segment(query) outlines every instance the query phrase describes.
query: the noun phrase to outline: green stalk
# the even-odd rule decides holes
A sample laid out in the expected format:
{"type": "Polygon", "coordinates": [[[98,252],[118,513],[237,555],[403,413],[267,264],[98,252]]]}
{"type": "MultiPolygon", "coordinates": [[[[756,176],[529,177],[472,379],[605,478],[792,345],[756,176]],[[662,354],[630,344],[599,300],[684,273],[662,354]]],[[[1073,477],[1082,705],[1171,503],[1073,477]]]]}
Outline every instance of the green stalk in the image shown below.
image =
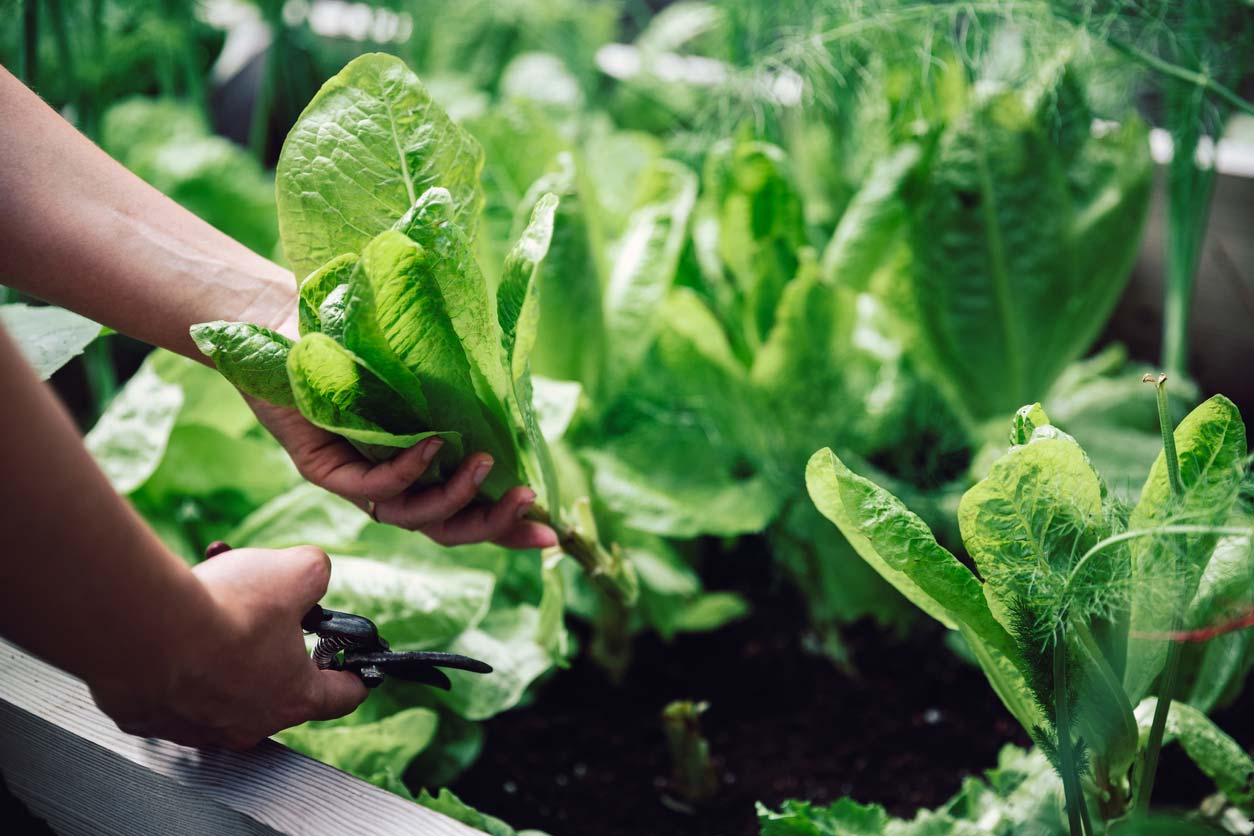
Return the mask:
{"type": "Polygon", "coordinates": [[[282,16],[282,7],[279,2],[262,3],[266,20],[271,32],[271,42],[266,51],[261,81],[255,96],[250,120],[249,147],[256,159],[264,166],[267,162],[266,157],[270,121],[276,96],[279,69],[286,50],[286,28],[282,16]]]}
{"type": "Polygon", "coordinates": [[[1059,763],[1071,836],[1082,836],[1086,833],[1081,816],[1081,808],[1084,804],[1083,794],[1078,778],[1072,745],[1070,707],[1067,679],[1065,633],[1060,625],[1055,631],[1055,642],[1053,656],[1053,665],[1057,738],[1059,763]]]}
{"type": "Polygon", "coordinates": [[[1155,383],[1158,418],[1160,425],[1160,432],[1168,474],[1169,487],[1173,503],[1178,503],[1183,499],[1184,491],[1176,446],[1174,439],[1174,432],[1169,412],[1169,401],[1166,389],[1167,375],[1161,372],[1156,378],[1147,374],[1142,378],[1143,382],[1155,383]]]}
{"type": "Polygon", "coordinates": [[[616,547],[607,551],[598,541],[590,509],[577,502],[575,510],[576,522],[568,523],[554,518],[547,509],[536,504],[527,515],[528,519],[550,526],[557,533],[560,549],[580,565],[591,581],[619,605],[629,607],[634,604],[638,593],[638,584],[634,572],[616,547]]]}
{"type": "Polygon", "coordinates": [[[1202,169],[1196,164],[1196,153],[1201,139],[1203,98],[1198,91],[1190,91],[1193,95],[1186,101],[1177,105],[1173,120],[1179,128],[1173,132],[1174,150],[1168,169],[1168,217],[1167,221],[1163,348],[1162,362],[1167,373],[1184,375],[1188,368],[1188,322],[1195,282],[1206,233],[1215,176],[1214,168],[1202,169]]]}
{"type": "Polygon", "coordinates": [[[118,381],[108,338],[98,338],[87,346],[83,354],[84,369],[88,388],[92,397],[95,419],[101,415],[118,390],[118,381]]]}
{"type": "MultiPolygon", "coordinates": [[[[1142,814],[1148,811],[1172,697],[1176,684],[1183,643],[1172,640],[1159,683],[1158,699],[1145,752],[1141,777],[1136,790],[1134,809],[1142,814]]],[[[1168,398],[1166,390],[1167,374],[1161,374],[1155,379],[1146,374],[1144,380],[1155,383],[1159,419],[1172,502],[1177,505],[1182,501],[1184,493],[1174,435],[1168,412],[1168,398]]],[[[1172,619],[1172,632],[1179,631],[1182,623],[1182,606],[1178,604],[1172,619]]]]}

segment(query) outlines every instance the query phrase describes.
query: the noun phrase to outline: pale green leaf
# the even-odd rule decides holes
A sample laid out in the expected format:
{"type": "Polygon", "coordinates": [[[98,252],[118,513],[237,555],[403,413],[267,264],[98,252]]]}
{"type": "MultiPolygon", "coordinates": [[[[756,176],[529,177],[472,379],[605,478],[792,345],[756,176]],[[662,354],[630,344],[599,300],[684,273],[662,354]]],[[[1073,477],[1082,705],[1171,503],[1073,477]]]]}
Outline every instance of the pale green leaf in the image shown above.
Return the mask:
{"type": "Polygon", "coordinates": [[[478,181],[483,155],[475,140],[448,119],[414,74],[396,57],[376,53],[359,56],[323,85],[299,117],[285,141],[276,170],[280,233],[286,257],[298,275],[307,275],[342,253],[359,253],[375,235],[391,227],[428,187],[440,185],[453,195],[453,220],[469,235],[473,235],[483,198],[478,181]]]}
{"type": "Polygon", "coordinates": [[[646,175],[644,190],[631,214],[627,228],[613,249],[604,300],[609,350],[614,359],[610,372],[619,383],[640,363],[656,335],[658,327],[657,312],[673,283],[697,189],[696,177],[679,163],[663,160],[656,162],[646,175]]]}
{"type": "MultiPolygon", "coordinates": [[[[1218,394],[1194,409],[1173,432],[1185,494],[1178,504],[1171,498],[1165,457],[1160,451],[1129,520],[1129,530],[1144,531],[1164,524],[1223,525],[1236,499],[1247,453],[1245,428],[1235,404],[1218,394]]],[[[1169,631],[1178,612],[1193,596],[1218,539],[1216,534],[1189,534],[1139,538],[1130,544],[1134,584],[1131,608],[1131,630],[1136,633],[1169,631]]],[[[1132,700],[1144,696],[1166,659],[1166,642],[1134,637],[1129,642],[1125,686],[1132,700]]]]}
{"type": "Polygon", "coordinates": [[[48,306],[35,307],[18,303],[0,305],[0,324],[17,345],[19,350],[35,370],[41,380],[47,380],[55,372],[83,351],[101,332],[101,325],[63,308],[48,306]]]}
{"type": "Polygon", "coordinates": [[[368,615],[394,650],[423,650],[441,648],[464,632],[476,628],[487,614],[495,583],[494,575],[480,570],[427,563],[397,563],[365,558],[336,555],[333,560],[331,583],[321,603],[332,609],[368,615]]]}
{"type": "Polygon", "coordinates": [[[493,612],[476,628],[465,632],[444,649],[488,662],[493,668],[493,674],[479,675],[453,670],[447,672],[453,686],[451,691],[438,695],[444,703],[467,719],[480,720],[489,718],[518,704],[529,686],[552,666],[551,654],[535,640],[540,631],[540,613],[535,607],[524,605],[493,612]]]}
{"type": "Polygon", "coordinates": [[[112,401],[85,439],[85,444],[116,490],[122,494],[129,494],[146,482],[161,462],[184,399],[182,387],[161,378],[154,369],[154,359],[151,355],[112,401]]]}

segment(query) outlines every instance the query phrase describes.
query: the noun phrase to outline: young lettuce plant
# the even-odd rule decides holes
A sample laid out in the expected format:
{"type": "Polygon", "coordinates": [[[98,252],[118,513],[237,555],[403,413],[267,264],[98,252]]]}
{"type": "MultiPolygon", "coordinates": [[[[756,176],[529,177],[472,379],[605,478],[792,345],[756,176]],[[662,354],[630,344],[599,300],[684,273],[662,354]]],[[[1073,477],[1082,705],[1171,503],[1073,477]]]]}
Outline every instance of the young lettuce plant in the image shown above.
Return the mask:
{"type": "Polygon", "coordinates": [[[558,199],[551,194],[538,199],[524,232],[505,258],[495,302],[473,254],[473,240],[483,199],[478,180],[483,158],[481,148],[434,103],[419,80],[398,58],[374,54],[357,58],[325,84],[303,112],[284,144],[276,174],[280,233],[285,254],[299,277],[299,342],[251,323],[211,322],[192,326],[193,339],[224,375],[245,394],[298,409],[312,423],[343,436],[376,462],[435,434],[447,440],[428,478],[443,479],[464,453],[479,450],[492,454],[496,465],[480,491],[488,500],[523,482],[535,485],[541,497],[530,515],[557,528],[562,547],[612,596],[625,603],[635,599],[635,577],[617,552],[600,546],[588,515],[566,520],[556,474],[533,404],[530,359],[539,317],[536,274],[551,241],[558,199]]]}
{"type": "Polygon", "coordinates": [[[1250,524],[1231,526],[1246,468],[1246,429],[1234,404],[1217,395],[1190,413],[1172,433],[1162,410],[1166,448],[1152,468],[1136,505],[1126,517],[1074,438],[1052,426],[1038,403],[1021,409],[1014,420],[1011,449],[963,496],[958,515],[963,542],[979,573],[979,577],[938,544],[927,526],[895,497],[852,471],[829,449],[816,452],[807,469],[807,486],[818,509],[841,529],[856,551],[911,601],[965,638],[995,691],[1044,752],[1062,778],[1071,836],[1094,833],[1093,809],[1106,821],[1146,809],[1164,731],[1174,731],[1187,751],[1235,805],[1249,808],[1254,802],[1246,777],[1254,771],[1254,761],[1197,710],[1178,704],[1169,715],[1165,706],[1177,691],[1178,649],[1162,637],[1201,615],[1193,606],[1209,564],[1231,558],[1217,547],[1221,537],[1245,538],[1241,560],[1252,561],[1250,524]],[[1138,705],[1158,682],[1159,701],[1138,705]]]}

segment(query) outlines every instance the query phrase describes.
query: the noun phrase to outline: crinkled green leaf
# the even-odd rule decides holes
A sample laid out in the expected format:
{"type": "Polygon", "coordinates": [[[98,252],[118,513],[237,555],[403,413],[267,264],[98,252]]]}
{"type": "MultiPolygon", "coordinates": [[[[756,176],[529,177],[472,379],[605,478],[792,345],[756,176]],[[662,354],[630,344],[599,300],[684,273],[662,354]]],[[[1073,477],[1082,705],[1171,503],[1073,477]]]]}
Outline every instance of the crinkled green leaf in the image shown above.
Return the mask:
{"type": "Polygon", "coordinates": [[[536,269],[540,303],[540,319],[531,356],[534,372],[551,378],[579,382],[592,392],[599,386],[605,365],[605,333],[600,270],[593,236],[597,234],[594,219],[587,216],[597,209],[584,190],[579,188],[573,160],[569,154],[561,154],[557,161],[557,170],[542,177],[531,186],[522,204],[527,210],[547,193],[556,193],[559,198],[548,254],[536,269]]]}
{"type": "Polygon", "coordinates": [[[725,319],[736,324],[734,332],[744,335],[747,346],[755,346],[765,339],[772,325],[782,290],[796,273],[800,252],[807,241],[800,196],[789,175],[789,162],[782,149],[766,143],[728,140],[714,144],[707,156],[702,178],[702,196],[695,213],[693,244],[709,293],[714,297],[725,319]]]}
{"type": "Polygon", "coordinates": [[[338,287],[348,283],[359,260],[356,253],[344,253],[332,259],[304,278],[300,283],[298,297],[298,312],[300,335],[322,331],[319,310],[330,293],[338,287]]]}
{"type": "MultiPolygon", "coordinates": [[[[1254,816],[1254,758],[1204,714],[1195,707],[1173,700],[1167,716],[1165,743],[1173,739],[1179,742],[1191,760],[1209,777],[1215,782],[1217,788],[1236,806],[1246,813],[1254,816]]],[[[1148,698],[1137,705],[1136,714],[1143,742],[1147,739],[1157,704],[1156,698],[1148,698]]]]}
{"type": "Polygon", "coordinates": [[[452,218],[468,236],[473,236],[483,198],[478,182],[483,155],[475,139],[450,121],[413,73],[396,57],[375,53],[356,58],[325,83],[303,111],[286,139],[275,171],[280,233],[286,257],[298,275],[307,275],[342,253],[360,252],[375,235],[392,227],[428,187],[441,186],[452,196],[452,218]]]}
{"type": "Polygon", "coordinates": [[[358,557],[336,556],[333,561],[331,582],[322,604],[332,609],[368,615],[394,650],[419,650],[439,648],[481,623],[488,611],[495,583],[493,574],[476,569],[426,563],[397,563],[358,557]]]}
{"type": "Polygon", "coordinates": [[[959,507],[959,523],[963,541],[981,573],[990,609],[1006,629],[1014,629],[1010,614],[1017,600],[1027,602],[1042,622],[1038,625],[1047,636],[1070,601],[1067,585],[1073,563],[1100,538],[1102,522],[1102,493],[1099,481],[1078,443],[1068,438],[1042,438],[1017,447],[998,460],[986,477],[970,489],[963,497],[959,507]]]}
{"type": "Polygon", "coordinates": [[[159,465],[165,453],[169,438],[184,401],[184,391],[179,385],[163,380],[154,369],[155,355],[151,355],[114,398],[85,439],[85,444],[116,490],[122,494],[129,494],[145,483],[159,465]]]}
{"type": "Polygon", "coordinates": [[[632,213],[626,230],[613,248],[604,301],[610,356],[614,357],[609,373],[619,384],[639,365],[656,335],[658,327],[657,312],[673,282],[690,215],[695,201],[697,182],[693,173],[676,162],[662,159],[647,172],[641,195],[632,213]]]}
{"type": "Polygon", "coordinates": [[[509,375],[512,395],[511,401],[516,419],[524,432],[533,463],[529,481],[542,487],[545,506],[559,521],[562,507],[554,464],[539,423],[533,400],[530,356],[536,340],[540,316],[540,306],[537,270],[548,252],[558,200],[555,195],[547,194],[537,202],[528,225],[506,259],[497,296],[497,317],[501,327],[504,358],[509,375]]]}
{"type": "MultiPolygon", "coordinates": [[[[393,356],[419,381],[434,426],[454,429],[461,434],[466,451],[488,451],[497,463],[483,489],[495,497],[519,482],[514,440],[493,409],[481,403],[466,346],[454,326],[457,299],[446,294],[437,275],[443,269],[434,253],[398,231],[388,231],[377,236],[362,253],[361,270],[356,274],[349,314],[350,328],[366,328],[370,321],[377,322],[386,346],[380,346],[372,339],[362,338],[362,347],[370,346],[374,357],[393,356]]],[[[352,337],[346,336],[346,344],[357,344],[352,337]]]]}
{"type": "Polygon", "coordinates": [[[414,707],[401,710],[377,720],[347,724],[339,721],[325,724],[309,723],[282,731],[276,736],[279,741],[297,750],[383,788],[406,797],[410,795],[402,780],[406,766],[431,743],[435,735],[439,720],[437,713],[427,708],[414,707]]]}
{"type": "Polygon", "coordinates": [[[862,805],[848,798],[842,798],[830,805],[822,806],[809,802],[793,800],[785,801],[778,811],[772,811],[759,803],[756,807],[761,836],[883,836],[890,819],[884,808],[878,805],[862,805]]]}
{"type": "Polygon", "coordinates": [[[765,471],[767,439],[762,427],[768,424],[759,392],[750,385],[746,369],[737,361],[714,315],[694,292],[675,288],[655,314],[660,329],[655,344],[640,373],[609,408],[594,443],[583,454],[592,465],[596,498],[622,516],[627,525],[652,533],[688,538],[702,533],[728,535],[762,530],[776,514],[785,496],[765,471]]]}
{"type": "Polygon", "coordinates": [[[772,431],[772,446],[779,457],[787,459],[790,473],[799,468],[817,446],[845,441],[856,424],[850,420],[848,404],[862,400],[854,367],[865,361],[855,355],[852,339],[856,321],[855,296],[818,279],[811,263],[783,291],[770,335],[753,359],[752,380],[763,393],[762,409],[769,411],[770,420],[762,423],[772,431]]]}
{"type": "Polygon", "coordinates": [[[490,413],[504,420],[508,417],[504,405],[509,390],[508,377],[501,353],[501,336],[498,321],[494,314],[487,282],[476,260],[467,233],[455,222],[455,200],[445,188],[434,187],[423,193],[392,229],[403,233],[423,248],[429,279],[427,292],[440,295],[445,312],[466,356],[478,396],[487,406],[490,413]]]}
{"type": "Polygon", "coordinates": [[[101,332],[101,325],[63,308],[48,306],[36,307],[18,303],[0,305],[0,323],[26,359],[35,369],[41,380],[46,380],[55,372],[83,351],[101,332]]]}
{"type": "MultiPolygon", "coordinates": [[[[1194,409],[1173,432],[1185,494],[1178,505],[1171,498],[1165,458],[1161,452],[1154,464],[1129,521],[1129,531],[1144,531],[1164,524],[1223,525],[1236,499],[1247,453],[1245,427],[1234,403],[1218,394],[1194,409]]],[[[1140,538],[1130,543],[1133,577],[1131,612],[1132,633],[1152,633],[1171,629],[1178,612],[1192,598],[1219,536],[1212,534],[1190,534],[1140,538]]],[[[1128,694],[1134,700],[1145,695],[1166,659],[1166,642],[1133,636],[1129,641],[1128,661],[1124,679],[1128,694]]]]}
{"type": "Polygon", "coordinates": [[[519,836],[516,831],[502,820],[478,811],[463,802],[447,788],[442,788],[437,796],[433,796],[423,788],[416,800],[420,804],[445,815],[457,821],[493,836],[519,836]]]}
{"type": "Polygon", "coordinates": [[[889,248],[903,232],[908,207],[901,197],[902,184],[920,162],[921,154],[918,145],[906,144],[877,163],[845,209],[829,243],[823,252],[821,272],[826,282],[858,290],[865,289],[872,275],[886,259],[889,248]]]}
{"type": "Polygon", "coordinates": [[[295,406],[287,374],[287,357],[293,343],[283,335],[261,326],[237,322],[216,321],[193,325],[189,331],[199,350],[211,359],[220,373],[242,392],[279,406],[295,406]]]}
{"type": "Polygon", "coordinates": [[[1091,177],[1074,177],[1077,164],[1083,166],[1094,145],[1106,142],[1098,132],[1069,143],[1059,143],[1054,127],[1055,99],[1038,84],[977,96],[970,107],[942,130],[932,151],[916,171],[909,187],[911,265],[910,282],[921,340],[920,352],[953,402],[978,419],[1005,412],[1042,395],[1063,367],[1086,349],[1106,319],[1128,277],[1147,203],[1148,157],[1143,128],[1124,130],[1118,149],[1105,155],[1112,168],[1089,166],[1091,177]]]}
{"type": "Polygon", "coordinates": [[[447,671],[453,686],[450,692],[440,694],[439,698],[449,707],[468,719],[477,720],[487,719],[518,704],[529,686],[553,665],[549,651],[536,642],[536,638],[540,633],[540,613],[535,607],[524,605],[513,608],[494,611],[476,628],[463,633],[444,649],[485,661],[494,668],[491,675],[479,675],[453,670],[447,671]]]}
{"type": "Polygon", "coordinates": [[[288,370],[294,398],[301,412],[311,423],[363,444],[385,447],[409,447],[434,434],[456,439],[457,433],[424,431],[401,398],[348,351],[325,335],[310,334],[296,344],[288,356],[288,370]]]}

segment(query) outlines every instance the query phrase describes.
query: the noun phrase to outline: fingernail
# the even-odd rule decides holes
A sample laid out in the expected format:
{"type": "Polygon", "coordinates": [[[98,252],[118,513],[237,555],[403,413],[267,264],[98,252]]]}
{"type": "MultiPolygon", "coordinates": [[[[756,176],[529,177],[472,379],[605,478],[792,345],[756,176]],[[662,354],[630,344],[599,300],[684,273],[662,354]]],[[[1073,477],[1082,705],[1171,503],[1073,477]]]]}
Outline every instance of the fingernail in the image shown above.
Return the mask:
{"type": "Polygon", "coordinates": [[[536,493],[529,491],[524,496],[516,512],[517,518],[521,519],[524,518],[534,505],[536,498],[536,493]]]}
{"type": "Polygon", "coordinates": [[[444,442],[442,438],[438,437],[433,437],[426,440],[423,444],[423,449],[420,454],[421,460],[426,463],[431,461],[442,447],[444,442]]]}
{"type": "Polygon", "coordinates": [[[481,486],[488,474],[491,470],[493,466],[493,462],[490,458],[477,466],[473,474],[473,480],[476,486],[481,486]]]}

